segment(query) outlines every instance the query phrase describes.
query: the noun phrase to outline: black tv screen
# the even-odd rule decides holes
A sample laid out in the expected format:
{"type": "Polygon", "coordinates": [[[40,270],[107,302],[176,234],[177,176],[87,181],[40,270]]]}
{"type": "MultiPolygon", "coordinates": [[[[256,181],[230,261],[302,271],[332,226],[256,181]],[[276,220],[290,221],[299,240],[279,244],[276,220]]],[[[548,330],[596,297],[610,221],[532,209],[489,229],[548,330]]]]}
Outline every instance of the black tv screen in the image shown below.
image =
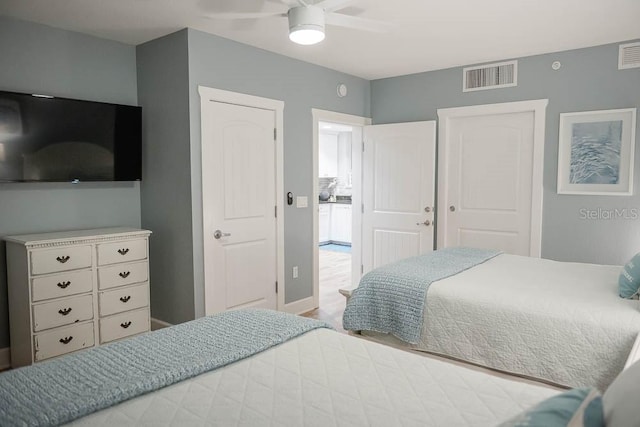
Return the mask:
{"type": "Polygon", "coordinates": [[[0,182],[32,182],[133,181],[141,179],[141,107],[121,105],[0,91],[0,182]]]}

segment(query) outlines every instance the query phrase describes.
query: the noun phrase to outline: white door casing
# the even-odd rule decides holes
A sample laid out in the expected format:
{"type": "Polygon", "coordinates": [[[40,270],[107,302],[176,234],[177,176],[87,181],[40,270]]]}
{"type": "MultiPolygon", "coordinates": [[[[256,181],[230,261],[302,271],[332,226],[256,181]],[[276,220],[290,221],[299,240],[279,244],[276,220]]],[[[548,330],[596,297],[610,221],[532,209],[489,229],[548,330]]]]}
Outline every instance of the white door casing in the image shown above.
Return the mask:
{"type": "Polygon", "coordinates": [[[435,121],[419,122],[368,126],[364,128],[363,183],[363,230],[362,239],[364,272],[400,259],[433,251],[434,235],[435,147],[435,121]]]}
{"type": "Polygon", "coordinates": [[[276,218],[276,208],[282,192],[281,177],[281,140],[274,131],[282,124],[282,102],[200,87],[202,109],[203,223],[205,315],[242,307],[282,308],[283,292],[276,294],[276,285],[283,273],[282,259],[283,250],[280,218],[276,218]],[[221,238],[215,238],[216,229],[222,233],[221,238]]]}
{"type": "Polygon", "coordinates": [[[542,180],[545,112],[547,100],[517,102],[437,110],[440,119],[439,137],[438,222],[437,226],[438,248],[457,246],[479,247],[497,249],[514,254],[539,257],[541,248],[542,180]]]}

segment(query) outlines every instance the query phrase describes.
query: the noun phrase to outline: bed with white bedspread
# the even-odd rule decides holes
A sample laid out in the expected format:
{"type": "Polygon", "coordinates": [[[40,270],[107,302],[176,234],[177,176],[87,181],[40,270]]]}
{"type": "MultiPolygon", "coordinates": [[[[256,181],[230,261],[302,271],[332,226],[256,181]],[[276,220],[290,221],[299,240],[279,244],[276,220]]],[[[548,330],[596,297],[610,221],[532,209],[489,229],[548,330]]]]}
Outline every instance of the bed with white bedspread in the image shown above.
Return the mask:
{"type": "Polygon", "coordinates": [[[409,425],[432,426],[494,426],[546,398],[558,394],[556,390],[495,376],[413,354],[325,329],[316,329],[279,346],[233,364],[129,401],[78,420],[72,426],[134,426],[143,425],[166,426],[200,425],[241,426],[404,426],[409,425]]]}
{"type": "Polygon", "coordinates": [[[376,426],[410,425],[433,426],[494,426],[558,392],[548,387],[498,377],[353,337],[324,328],[320,322],[285,314],[260,310],[243,310],[203,319],[0,374],[0,425],[57,425],[69,422],[75,426],[182,426],[186,425],[257,426],[376,426]],[[172,354],[161,354],[164,347],[172,354]]]}
{"type": "MultiPolygon", "coordinates": [[[[621,268],[617,266],[562,262],[505,254],[501,254],[465,271],[432,283],[427,292],[421,336],[416,344],[404,344],[411,348],[443,355],[503,371],[573,387],[592,386],[604,390],[622,369],[640,329],[639,301],[619,298],[617,284],[621,268]]],[[[374,332],[361,331],[375,339],[396,343],[401,342],[390,336],[374,332]]]]}

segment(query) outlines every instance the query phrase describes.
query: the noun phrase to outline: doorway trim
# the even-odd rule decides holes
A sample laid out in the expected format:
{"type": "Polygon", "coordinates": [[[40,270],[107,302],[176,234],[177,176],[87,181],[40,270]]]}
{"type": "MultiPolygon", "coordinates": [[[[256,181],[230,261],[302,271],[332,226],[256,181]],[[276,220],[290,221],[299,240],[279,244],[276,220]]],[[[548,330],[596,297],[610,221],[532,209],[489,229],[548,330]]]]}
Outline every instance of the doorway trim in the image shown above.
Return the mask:
{"type": "Polygon", "coordinates": [[[467,117],[527,112],[534,112],[534,120],[532,188],[530,251],[529,256],[536,257],[541,257],[543,202],[543,176],[546,108],[548,104],[548,99],[532,100],[441,109],[437,110],[439,120],[438,133],[438,153],[437,216],[436,220],[437,248],[443,248],[446,226],[446,192],[448,168],[448,152],[447,148],[452,142],[449,128],[451,119],[467,117]]]}
{"type": "MultiPolygon", "coordinates": [[[[284,191],[284,172],[283,123],[284,101],[218,89],[198,85],[198,90],[201,100],[201,112],[206,111],[212,101],[274,111],[275,117],[276,136],[275,141],[276,185],[276,262],[278,289],[276,297],[278,310],[282,311],[285,305],[284,242],[284,211],[283,207],[284,191]]],[[[205,154],[209,147],[204,143],[207,127],[201,118],[202,182],[202,206],[203,212],[216,198],[215,194],[210,194],[206,189],[210,171],[204,163],[206,158],[205,154]]],[[[206,263],[206,247],[203,234],[203,258],[206,263]]],[[[206,284],[207,273],[205,265],[204,278],[206,284]]],[[[206,299],[206,285],[202,284],[204,289],[206,299]]],[[[200,117],[205,117],[204,112],[200,117]]],[[[203,213],[203,218],[207,217],[203,213]]]]}
{"type": "MultiPolygon", "coordinates": [[[[319,225],[319,187],[319,165],[318,161],[319,141],[319,121],[353,126],[361,128],[372,124],[372,119],[364,117],[318,109],[312,109],[313,135],[312,162],[312,175],[313,195],[312,199],[313,225],[313,291],[313,307],[309,310],[319,308],[319,243],[318,239],[319,225]]],[[[362,214],[361,210],[362,200],[362,135],[358,138],[352,138],[352,153],[357,155],[352,157],[352,182],[357,191],[352,193],[352,281],[360,271],[354,271],[354,266],[360,266],[362,262],[362,232],[361,227],[354,227],[354,224],[361,225],[362,214]]]]}

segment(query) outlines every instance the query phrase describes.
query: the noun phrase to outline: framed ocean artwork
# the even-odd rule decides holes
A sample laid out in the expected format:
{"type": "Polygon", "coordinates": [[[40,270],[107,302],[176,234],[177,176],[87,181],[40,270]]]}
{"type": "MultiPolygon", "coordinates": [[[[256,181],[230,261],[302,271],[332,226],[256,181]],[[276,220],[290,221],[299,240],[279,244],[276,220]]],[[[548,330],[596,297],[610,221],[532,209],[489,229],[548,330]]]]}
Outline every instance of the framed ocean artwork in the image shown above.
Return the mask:
{"type": "Polygon", "coordinates": [[[610,110],[566,113],[560,113],[557,194],[614,195],[628,196],[633,194],[633,174],[635,143],[636,108],[610,110]]]}

